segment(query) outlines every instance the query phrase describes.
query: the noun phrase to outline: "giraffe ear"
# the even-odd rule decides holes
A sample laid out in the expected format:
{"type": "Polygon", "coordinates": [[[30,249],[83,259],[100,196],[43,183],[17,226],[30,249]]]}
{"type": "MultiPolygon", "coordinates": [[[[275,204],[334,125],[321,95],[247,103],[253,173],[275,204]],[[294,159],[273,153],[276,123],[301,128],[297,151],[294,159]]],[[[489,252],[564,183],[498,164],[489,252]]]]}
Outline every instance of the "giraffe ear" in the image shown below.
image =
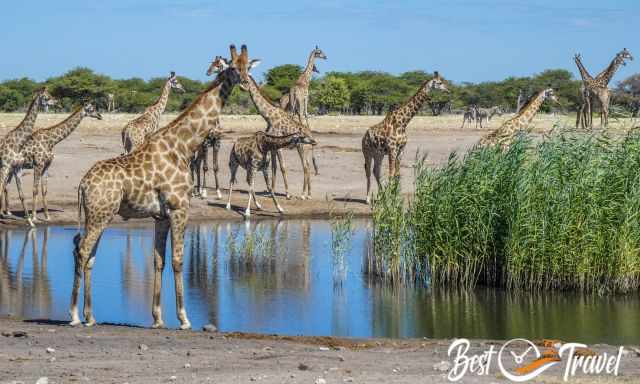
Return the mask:
{"type": "Polygon", "coordinates": [[[261,62],[262,61],[258,59],[254,59],[249,63],[248,70],[250,70],[258,66],[261,62]]]}

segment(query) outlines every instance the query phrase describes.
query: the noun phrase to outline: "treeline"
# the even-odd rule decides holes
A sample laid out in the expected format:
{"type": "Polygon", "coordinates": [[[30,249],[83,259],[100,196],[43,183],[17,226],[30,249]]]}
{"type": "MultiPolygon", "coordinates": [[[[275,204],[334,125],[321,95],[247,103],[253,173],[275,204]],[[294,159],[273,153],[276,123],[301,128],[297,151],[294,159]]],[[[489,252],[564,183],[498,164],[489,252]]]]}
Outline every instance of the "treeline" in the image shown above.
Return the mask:
{"type": "MultiPolygon", "coordinates": [[[[50,78],[41,83],[25,78],[0,82],[0,111],[10,112],[24,110],[28,103],[35,88],[46,84],[54,97],[59,100],[56,109],[68,111],[80,100],[90,99],[95,101],[100,109],[107,109],[109,93],[114,96],[115,110],[119,112],[138,113],[156,100],[166,78],[154,78],[147,81],[140,78],[114,79],[85,68],[76,68],[60,76],[50,78]]],[[[423,71],[411,71],[396,75],[373,71],[356,72],[329,72],[312,80],[310,88],[310,109],[311,113],[382,114],[395,107],[411,96],[424,81],[433,75],[423,71]]],[[[544,106],[564,112],[575,111],[580,102],[580,81],[573,78],[571,72],[561,69],[544,71],[531,77],[510,77],[499,82],[467,83],[457,83],[449,79],[450,94],[437,93],[424,108],[424,114],[435,114],[450,111],[456,112],[468,105],[475,104],[482,107],[498,105],[507,110],[515,110],[519,93],[526,98],[549,84],[557,88],[560,101],[560,106],[544,106]]],[[[297,79],[303,69],[299,65],[289,65],[275,67],[267,71],[262,86],[265,93],[276,102],[297,79]]],[[[621,81],[615,89],[613,103],[636,115],[640,106],[640,73],[621,81]]],[[[186,90],[183,94],[173,93],[166,109],[174,112],[184,109],[205,87],[207,83],[179,76],[179,80],[186,90]]],[[[224,112],[241,114],[256,113],[248,94],[236,87],[224,112]]]]}

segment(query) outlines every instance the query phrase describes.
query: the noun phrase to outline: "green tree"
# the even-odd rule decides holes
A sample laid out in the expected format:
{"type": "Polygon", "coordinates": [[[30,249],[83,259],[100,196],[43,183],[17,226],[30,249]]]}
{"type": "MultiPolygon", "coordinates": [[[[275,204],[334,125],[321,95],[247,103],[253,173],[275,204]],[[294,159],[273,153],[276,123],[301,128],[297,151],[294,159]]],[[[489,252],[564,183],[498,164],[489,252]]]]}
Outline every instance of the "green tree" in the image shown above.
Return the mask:
{"type": "Polygon", "coordinates": [[[343,79],[331,76],[327,76],[321,83],[316,95],[318,102],[324,110],[333,111],[343,111],[348,107],[350,96],[346,81],[343,79]]]}
{"type": "Polygon", "coordinates": [[[269,69],[265,74],[266,85],[271,90],[267,93],[271,93],[274,97],[274,99],[278,99],[286,92],[287,92],[299,77],[303,70],[301,66],[292,64],[285,64],[269,69]]]}

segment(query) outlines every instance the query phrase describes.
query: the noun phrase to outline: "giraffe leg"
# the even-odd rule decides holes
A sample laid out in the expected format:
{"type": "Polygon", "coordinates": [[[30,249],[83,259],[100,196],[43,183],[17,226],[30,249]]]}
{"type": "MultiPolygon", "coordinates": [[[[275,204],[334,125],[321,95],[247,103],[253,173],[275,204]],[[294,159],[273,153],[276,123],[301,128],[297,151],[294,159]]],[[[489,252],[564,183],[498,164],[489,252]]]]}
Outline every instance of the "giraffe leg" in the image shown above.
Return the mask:
{"type": "MultiPolygon", "coordinates": [[[[276,152],[277,160],[278,164],[279,162],[280,169],[283,177],[283,181],[285,189],[286,198],[291,200],[291,196],[288,191],[288,180],[287,176],[286,165],[282,154],[282,150],[277,150],[276,152]]],[[[272,182],[272,187],[275,191],[275,171],[274,173],[274,179],[272,182]]]]}
{"type": "Polygon", "coordinates": [[[190,329],[191,325],[188,319],[184,305],[183,278],[182,274],[183,264],[184,242],[184,235],[187,218],[187,214],[186,210],[173,210],[169,212],[171,228],[172,252],[172,265],[174,274],[177,316],[181,324],[179,329],[190,329]]]}
{"type": "Polygon", "coordinates": [[[216,185],[216,191],[217,199],[222,199],[222,195],[219,186],[219,180],[218,175],[219,167],[218,158],[220,145],[218,140],[214,145],[212,149],[212,167],[216,185]]]}
{"type": "Polygon", "coordinates": [[[309,163],[306,157],[306,153],[304,145],[297,145],[297,149],[301,162],[303,169],[303,187],[301,197],[302,200],[311,199],[310,192],[310,182],[309,163]]]}
{"type": "Polygon", "coordinates": [[[26,218],[30,226],[34,227],[35,226],[32,219],[26,206],[24,194],[22,189],[21,178],[21,174],[20,176],[16,170],[13,174],[13,178],[15,179],[20,201],[23,208],[24,217],[26,218]]]}
{"type": "MultiPolygon", "coordinates": [[[[262,207],[257,198],[255,194],[255,177],[252,177],[251,185],[251,189],[250,190],[253,200],[257,210],[262,210],[262,207]]],[[[269,189],[269,186],[266,187],[269,189]]]]}
{"type": "Polygon", "coordinates": [[[267,167],[264,167],[262,171],[265,179],[265,183],[267,186],[268,191],[270,194],[273,200],[275,206],[279,213],[283,213],[284,211],[277,201],[274,191],[270,188],[269,173],[267,167]]]}
{"type": "Polygon", "coordinates": [[[4,203],[3,212],[4,215],[10,216],[13,214],[10,210],[9,205],[8,186],[11,180],[12,173],[8,167],[2,167],[0,170],[0,180],[2,188],[0,188],[0,194],[3,194],[0,197],[0,202],[4,203]]]}
{"type": "Polygon", "coordinates": [[[247,175],[246,180],[249,186],[248,200],[246,209],[244,215],[245,219],[248,219],[250,216],[250,211],[251,203],[254,192],[254,186],[253,167],[250,165],[247,169],[247,175]]]}
{"type": "Polygon", "coordinates": [[[207,187],[206,178],[208,170],[207,160],[208,154],[208,145],[203,145],[202,152],[201,163],[202,161],[202,182],[200,190],[200,197],[204,199],[208,198],[207,197],[207,187]]]}
{"type": "Polygon", "coordinates": [[[155,220],[155,235],[154,240],[155,244],[154,249],[154,288],[152,310],[152,314],[154,321],[152,328],[164,328],[164,323],[162,319],[161,300],[162,276],[165,264],[166,243],[170,225],[168,220],[155,220]]]}
{"type": "Polygon", "coordinates": [[[71,303],[69,312],[71,316],[71,325],[77,325],[81,324],[77,306],[79,293],[80,282],[84,273],[85,282],[84,291],[84,312],[86,324],[90,326],[96,323],[92,315],[91,310],[91,269],[93,265],[96,249],[102,232],[106,225],[89,223],[85,229],[84,237],[78,234],[74,237],[74,261],[75,267],[74,280],[72,288],[71,303]]]}
{"type": "Polygon", "coordinates": [[[34,167],[33,172],[34,179],[32,189],[32,209],[31,218],[34,222],[38,220],[37,217],[37,206],[38,190],[41,185],[42,171],[42,167],[34,167]]]}
{"type": "Polygon", "coordinates": [[[236,181],[236,175],[238,167],[239,164],[235,161],[233,157],[229,164],[230,168],[230,180],[228,194],[228,201],[226,207],[227,211],[231,209],[231,198],[232,194],[233,186],[236,181]]]}
{"type": "Polygon", "coordinates": [[[365,173],[366,179],[366,204],[370,204],[371,200],[370,198],[371,176],[372,157],[369,149],[363,143],[364,166],[365,173]]]}
{"type": "Polygon", "coordinates": [[[44,213],[44,220],[49,222],[50,218],[47,201],[48,183],[48,166],[44,169],[43,174],[41,178],[41,185],[42,201],[44,213]]]}
{"type": "Polygon", "coordinates": [[[373,170],[374,176],[376,180],[378,188],[379,191],[382,187],[381,176],[382,163],[384,155],[383,154],[375,153],[374,156],[374,161],[373,170]]]}

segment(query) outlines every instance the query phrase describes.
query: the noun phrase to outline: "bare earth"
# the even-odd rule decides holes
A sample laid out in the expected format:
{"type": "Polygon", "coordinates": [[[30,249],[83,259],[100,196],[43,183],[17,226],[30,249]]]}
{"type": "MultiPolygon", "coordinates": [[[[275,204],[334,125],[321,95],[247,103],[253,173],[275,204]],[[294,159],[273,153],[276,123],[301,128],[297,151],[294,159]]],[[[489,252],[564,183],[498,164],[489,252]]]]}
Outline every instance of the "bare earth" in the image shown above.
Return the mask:
{"type": "MultiPolygon", "coordinates": [[[[435,369],[434,364],[452,360],[446,354],[451,340],[360,340],[308,337],[287,337],[148,329],[101,324],[93,328],[74,328],[58,323],[6,318],[0,319],[0,384],[15,382],[35,383],[40,377],[49,377],[49,383],[226,383],[249,382],[282,383],[384,383],[447,382],[446,373],[435,369]],[[27,337],[13,337],[14,331],[26,331],[27,337]]],[[[371,209],[363,203],[365,183],[360,142],[366,128],[380,121],[382,117],[317,117],[310,121],[319,144],[316,149],[321,174],[312,178],[313,201],[281,200],[288,216],[328,216],[330,209],[354,211],[358,215],[368,215],[371,209]]],[[[56,147],[56,158],[50,170],[49,199],[54,223],[76,223],[76,188],[81,178],[95,161],[121,154],[120,129],[133,115],[107,115],[103,121],[85,120],[76,132],[56,147]]],[[[428,163],[442,164],[453,150],[464,152],[474,144],[486,130],[460,129],[461,116],[416,117],[409,127],[409,141],[401,167],[404,192],[411,193],[412,168],[416,152],[428,153],[428,163]]],[[[223,143],[220,161],[224,199],[228,182],[228,154],[233,139],[266,127],[260,116],[224,116],[222,125],[229,132],[223,143]]],[[[246,204],[244,175],[241,171],[238,193],[234,192],[233,201],[236,211],[226,212],[223,201],[192,199],[191,219],[242,219],[237,210],[246,204]]],[[[601,376],[572,378],[570,382],[593,383],[624,382],[640,382],[640,356],[631,350],[622,357],[619,377],[601,376]]],[[[302,169],[295,150],[285,154],[289,171],[291,192],[299,193],[302,186],[302,169]]],[[[460,382],[482,383],[509,382],[499,374],[494,361],[491,374],[480,377],[468,375],[460,382]]],[[[0,114],[0,135],[14,127],[22,119],[22,114],[0,114]]],[[[540,115],[535,120],[536,131],[550,128],[557,121],[571,125],[569,119],[540,115]]],[[[561,368],[554,368],[533,382],[561,383],[561,368]]],[[[38,127],[48,126],[64,119],[64,115],[49,114],[38,117],[38,127]]],[[[481,353],[491,346],[491,341],[472,341],[472,353],[481,353]]],[[[24,177],[25,192],[30,207],[32,177],[31,170],[24,177]]],[[[617,347],[601,345],[592,347],[597,353],[617,354],[617,347]]],[[[10,188],[14,213],[20,211],[15,185],[10,188]]],[[[274,206],[264,197],[266,212],[256,214],[275,215],[274,206]]],[[[7,220],[4,224],[25,225],[21,220],[7,220]]],[[[504,118],[491,121],[495,128],[504,118]]],[[[264,187],[263,180],[258,179],[257,188],[264,187]]],[[[283,192],[280,176],[277,191],[283,192]]],[[[166,115],[163,120],[167,122],[175,116],[166,115]]]]}
{"type": "MultiPolygon", "coordinates": [[[[312,177],[312,202],[295,199],[287,201],[282,198],[287,217],[317,217],[326,216],[330,210],[351,210],[357,215],[368,215],[371,209],[362,202],[365,196],[365,180],[361,147],[361,138],[368,127],[380,121],[381,116],[324,116],[311,119],[312,130],[319,143],[315,150],[320,169],[319,175],[312,177]]],[[[50,169],[48,200],[52,209],[53,223],[69,224],[77,221],[77,187],[81,178],[96,161],[117,156],[122,153],[120,130],[135,115],[115,114],[105,114],[103,120],[85,119],[76,131],[56,147],[56,157],[50,169]]],[[[462,116],[445,116],[441,117],[415,117],[408,128],[409,141],[401,165],[404,192],[410,193],[413,168],[417,152],[427,153],[430,165],[445,162],[452,150],[463,152],[475,144],[488,129],[460,128],[462,116]]],[[[228,157],[232,142],[236,137],[248,134],[267,127],[263,119],[257,116],[224,116],[222,120],[224,129],[228,132],[223,142],[220,158],[220,180],[223,191],[223,200],[216,200],[214,190],[210,188],[208,200],[192,199],[191,219],[240,219],[239,210],[246,205],[246,183],[243,169],[239,171],[238,192],[234,192],[233,203],[235,210],[230,212],[224,209],[229,178],[228,157]]],[[[300,193],[302,188],[302,169],[297,151],[284,151],[289,177],[290,192],[295,195],[300,193]]],[[[0,135],[18,125],[23,114],[0,114],[0,135]]],[[[569,122],[568,118],[558,118],[540,115],[535,120],[536,130],[548,129],[557,121],[569,122]]],[[[66,116],[62,114],[41,114],[37,121],[37,128],[50,126],[62,120],[66,116]]],[[[23,182],[26,199],[30,208],[33,176],[31,170],[24,172],[23,182]]],[[[10,188],[12,210],[20,215],[21,210],[14,182],[10,188]]],[[[277,214],[270,200],[265,197],[265,212],[255,212],[259,215],[272,216],[277,214]]],[[[256,183],[258,190],[264,189],[264,180],[258,175],[256,183]]],[[[277,192],[283,193],[282,176],[278,175],[277,192]]],[[[492,120],[491,127],[497,127],[507,116],[492,120]]],[[[214,181],[210,170],[207,180],[208,186],[212,187],[214,181]]],[[[165,115],[162,123],[168,123],[176,115],[165,115]]],[[[24,224],[14,220],[4,220],[6,224],[24,224]]],[[[386,162],[383,169],[387,171],[386,162]]]]}

